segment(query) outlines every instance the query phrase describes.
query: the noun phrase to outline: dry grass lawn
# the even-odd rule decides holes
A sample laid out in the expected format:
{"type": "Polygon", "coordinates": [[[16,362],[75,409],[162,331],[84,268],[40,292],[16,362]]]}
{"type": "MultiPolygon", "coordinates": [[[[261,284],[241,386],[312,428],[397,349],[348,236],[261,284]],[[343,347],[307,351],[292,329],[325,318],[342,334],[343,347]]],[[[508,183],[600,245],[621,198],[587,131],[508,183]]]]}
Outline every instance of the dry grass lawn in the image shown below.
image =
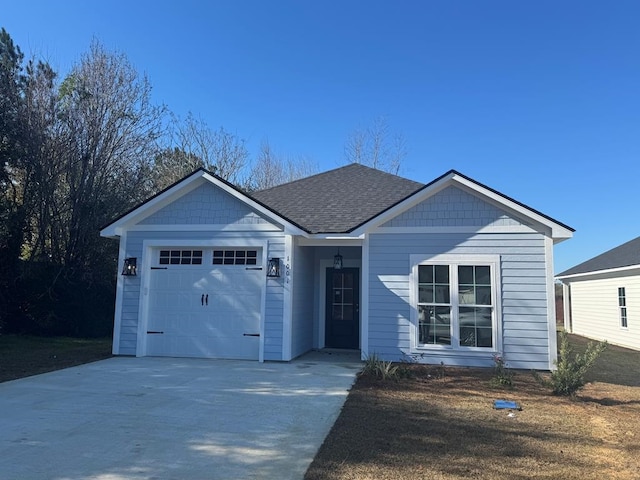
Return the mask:
{"type": "Polygon", "coordinates": [[[15,335],[0,335],[0,382],[17,379],[107,358],[111,356],[111,339],[83,339],[60,337],[51,338],[15,335]]]}
{"type": "MultiPolygon", "coordinates": [[[[514,389],[508,390],[489,386],[493,371],[487,369],[445,368],[430,366],[410,366],[414,377],[397,381],[383,381],[360,375],[349,396],[341,414],[306,474],[305,479],[479,479],[640,479],[640,352],[609,346],[590,375],[591,382],[574,398],[555,397],[535,381],[529,371],[516,372],[514,389]],[[494,399],[516,400],[523,410],[513,412],[492,409],[494,399]]],[[[579,337],[569,336],[576,348],[583,348],[587,341],[579,337]]]]}

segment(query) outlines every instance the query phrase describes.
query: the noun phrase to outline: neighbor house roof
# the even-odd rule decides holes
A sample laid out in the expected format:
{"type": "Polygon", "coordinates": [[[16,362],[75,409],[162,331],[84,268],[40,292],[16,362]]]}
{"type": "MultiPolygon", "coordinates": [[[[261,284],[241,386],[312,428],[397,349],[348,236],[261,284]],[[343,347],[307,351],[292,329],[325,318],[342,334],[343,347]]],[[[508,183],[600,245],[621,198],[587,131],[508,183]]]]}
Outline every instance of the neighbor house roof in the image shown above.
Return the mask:
{"type": "Polygon", "coordinates": [[[627,267],[640,265],[640,236],[634,239],[590,259],[557,275],[559,278],[599,271],[608,270],[627,267]]]}
{"type": "Polygon", "coordinates": [[[424,187],[423,184],[359,164],[351,164],[346,166],[261,191],[253,192],[251,197],[266,205],[286,218],[306,229],[310,233],[346,233],[405,199],[424,187]]]}

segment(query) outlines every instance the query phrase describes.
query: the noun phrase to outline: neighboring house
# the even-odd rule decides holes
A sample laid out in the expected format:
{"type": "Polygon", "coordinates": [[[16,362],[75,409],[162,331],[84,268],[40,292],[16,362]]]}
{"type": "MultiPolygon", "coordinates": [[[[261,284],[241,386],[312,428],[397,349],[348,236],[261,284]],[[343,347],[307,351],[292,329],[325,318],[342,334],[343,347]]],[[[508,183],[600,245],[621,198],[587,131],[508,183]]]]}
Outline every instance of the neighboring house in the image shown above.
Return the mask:
{"type": "Polygon", "coordinates": [[[564,312],[565,327],[568,331],[597,340],[606,340],[613,344],[640,350],[640,236],[626,243],[582,263],[561,273],[556,277],[563,283],[564,312]]]}
{"type": "Polygon", "coordinates": [[[425,185],[357,164],[353,164],[249,195],[206,170],[198,170],[109,224],[101,232],[101,236],[120,239],[119,264],[124,273],[117,280],[113,354],[147,356],[178,356],[288,361],[312,349],[329,347],[361,350],[362,358],[375,354],[384,359],[453,365],[492,366],[495,354],[503,354],[513,368],[551,369],[556,358],[555,310],[553,280],[553,244],[571,237],[573,229],[453,170],[425,185]]]}

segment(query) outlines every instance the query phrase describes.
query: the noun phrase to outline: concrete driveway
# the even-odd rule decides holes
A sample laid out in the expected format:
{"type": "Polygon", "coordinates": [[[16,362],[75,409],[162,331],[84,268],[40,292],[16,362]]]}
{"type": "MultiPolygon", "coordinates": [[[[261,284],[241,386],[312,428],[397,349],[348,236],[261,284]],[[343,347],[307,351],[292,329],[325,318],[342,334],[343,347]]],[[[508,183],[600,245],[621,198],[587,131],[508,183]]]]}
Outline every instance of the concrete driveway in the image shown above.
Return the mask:
{"type": "Polygon", "coordinates": [[[119,357],[68,369],[0,384],[0,479],[106,480],[196,479],[300,479],[335,421],[361,364],[354,355],[312,353],[291,363],[265,363],[195,359],[119,357]]]}

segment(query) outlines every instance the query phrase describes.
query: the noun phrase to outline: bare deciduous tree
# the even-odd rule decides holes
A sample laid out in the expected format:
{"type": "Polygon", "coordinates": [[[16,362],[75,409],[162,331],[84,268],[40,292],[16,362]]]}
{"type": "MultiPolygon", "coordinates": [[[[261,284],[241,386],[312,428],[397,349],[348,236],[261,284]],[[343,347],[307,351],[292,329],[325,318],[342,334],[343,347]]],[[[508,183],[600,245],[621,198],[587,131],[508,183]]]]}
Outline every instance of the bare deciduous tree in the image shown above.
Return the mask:
{"type": "Polygon", "coordinates": [[[157,188],[162,188],[184,177],[198,168],[203,167],[211,171],[224,179],[234,183],[238,182],[241,174],[247,163],[248,155],[244,140],[220,127],[218,130],[211,129],[203,119],[194,117],[190,112],[182,122],[175,114],[172,118],[170,141],[170,146],[163,150],[160,155],[156,158],[154,168],[154,180],[157,188]]]}
{"type": "Polygon", "coordinates": [[[318,166],[308,158],[302,157],[293,158],[280,156],[275,153],[267,141],[263,141],[256,161],[245,184],[245,188],[250,191],[262,190],[299,179],[313,174],[318,171],[318,166]]]}
{"type": "Polygon", "coordinates": [[[391,131],[385,117],[377,117],[369,127],[356,129],[350,133],[344,147],[345,159],[350,163],[359,163],[365,165],[397,175],[400,170],[402,162],[407,155],[406,142],[403,135],[391,131]]]}
{"type": "Polygon", "coordinates": [[[185,152],[178,147],[167,147],[159,152],[155,157],[152,169],[152,180],[155,191],[159,191],[176,182],[199,168],[206,167],[201,158],[194,154],[185,152]]]}
{"type": "Polygon", "coordinates": [[[146,187],[150,163],[156,152],[164,109],[151,104],[151,86],[147,78],[140,76],[124,55],[108,52],[95,40],[88,51],[61,84],[59,95],[59,131],[64,177],[59,184],[59,229],[62,239],[65,264],[82,264],[92,255],[98,242],[95,232],[99,226],[128,207],[144,198],[148,193],[146,187]]]}

